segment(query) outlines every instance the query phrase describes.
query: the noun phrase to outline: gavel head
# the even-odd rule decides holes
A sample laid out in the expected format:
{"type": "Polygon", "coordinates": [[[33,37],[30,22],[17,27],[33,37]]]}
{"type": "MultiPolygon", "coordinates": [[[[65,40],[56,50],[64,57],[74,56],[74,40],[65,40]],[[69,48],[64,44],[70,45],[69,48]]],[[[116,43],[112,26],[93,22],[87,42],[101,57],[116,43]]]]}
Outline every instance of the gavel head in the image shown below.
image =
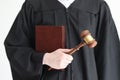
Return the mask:
{"type": "Polygon", "coordinates": [[[97,44],[96,40],[92,37],[90,32],[87,30],[85,30],[81,32],[80,35],[80,36],[89,48],[92,48],[96,46],[97,44]]]}

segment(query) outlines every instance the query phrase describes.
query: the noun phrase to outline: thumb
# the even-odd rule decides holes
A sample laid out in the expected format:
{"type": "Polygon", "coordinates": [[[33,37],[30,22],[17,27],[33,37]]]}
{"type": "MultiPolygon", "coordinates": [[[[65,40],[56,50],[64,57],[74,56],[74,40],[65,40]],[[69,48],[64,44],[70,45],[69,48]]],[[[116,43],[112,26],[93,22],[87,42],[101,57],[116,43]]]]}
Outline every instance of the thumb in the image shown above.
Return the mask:
{"type": "Polygon", "coordinates": [[[64,53],[66,53],[72,50],[70,49],[61,49],[60,51],[64,53]]]}

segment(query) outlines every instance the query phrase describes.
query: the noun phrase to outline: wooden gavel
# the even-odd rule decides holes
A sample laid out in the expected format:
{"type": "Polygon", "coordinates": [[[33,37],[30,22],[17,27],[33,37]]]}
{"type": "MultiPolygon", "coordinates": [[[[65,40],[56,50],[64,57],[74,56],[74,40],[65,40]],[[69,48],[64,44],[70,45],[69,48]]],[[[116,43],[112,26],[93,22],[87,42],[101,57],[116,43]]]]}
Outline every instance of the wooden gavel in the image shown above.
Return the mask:
{"type": "Polygon", "coordinates": [[[96,40],[92,37],[90,32],[87,30],[85,30],[81,32],[80,35],[80,36],[83,41],[75,47],[70,51],[71,52],[66,53],[71,55],[82,47],[86,45],[90,48],[94,48],[97,44],[96,40]]]}
{"type": "MultiPolygon", "coordinates": [[[[82,47],[86,45],[90,48],[94,48],[97,44],[96,40],[92,37],[90,32],[87,30],[85,30],[81,32],[80,35],[80,36],[83,41],[75,47],[73,48],[71,48],[73,49],[69,52],[65,54],[70,54],[71,55],[81,48],[82,47]]],[[[47,69],[50,71],[52,68],[47,69]]]]}

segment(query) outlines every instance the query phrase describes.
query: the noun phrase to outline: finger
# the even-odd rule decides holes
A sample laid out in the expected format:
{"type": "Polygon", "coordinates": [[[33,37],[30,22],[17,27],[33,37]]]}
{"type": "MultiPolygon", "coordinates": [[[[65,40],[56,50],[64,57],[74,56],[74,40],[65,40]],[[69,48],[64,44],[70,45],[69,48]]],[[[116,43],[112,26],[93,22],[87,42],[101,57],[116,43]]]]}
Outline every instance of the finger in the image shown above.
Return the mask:
{"type": "Polygon", "coordinates": [[[65,64],[65,62],[61,64],[61,68],[66,68],[69,64],[67,61],[65,64]]]}
{"type": "Polygon", "coordinates": [[[74,60],[72,59],[74,58],[70,55],[66,54],[66,59],[70,61],[74,60]]]}
{"type": "Polygon", "coordinates": [[[58,49],[61,51],[65,53],[70,51],[72,49],[58,49]]]}
{"type": "Polygon", "coordinates": [[[64,64],[68,65],[69,64],[73,61],[68,60],[64,60],[64,64]]]}

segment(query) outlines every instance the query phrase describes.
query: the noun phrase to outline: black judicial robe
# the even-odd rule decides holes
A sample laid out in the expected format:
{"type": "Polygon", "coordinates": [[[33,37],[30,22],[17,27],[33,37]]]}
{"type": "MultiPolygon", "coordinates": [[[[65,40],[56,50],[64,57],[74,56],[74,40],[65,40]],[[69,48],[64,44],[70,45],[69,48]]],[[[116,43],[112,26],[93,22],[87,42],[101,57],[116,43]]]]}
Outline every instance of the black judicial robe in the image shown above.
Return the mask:
{"type": "Polygon", "coordinates": [[[10,62],[11,69],[13,77],[13,80],[120,80],[120,43],[115,25],[111,15],[110,10],[108,6],[104,0],[75,0],[75,2],[67,9],[60,3],[56,0],[26,0],[23,5],[21,10],[16,18],[14,23],[6,39],[5,40],[5,46],[8,58],[10,62]],[[86,29],[88,29],[96,40],[97,40],[98,44],[94,49],[91,49],[86,46],[85,46],[78,51],[73,55],[74,60],[72,62],[64,71],[59,70],[55,70],[47,71],[47,66],[43,65],[42,66],[42,61],[44,54],[43,52],[37,53],[35,50],[35,26],[37,25],[63,25],[65,26],[66,34],[66,42],[65,47],[68,48],[72,48],[76,46],[77,44],[81,42],[80,35],[79,37],[80,32],[86,29]]]}

